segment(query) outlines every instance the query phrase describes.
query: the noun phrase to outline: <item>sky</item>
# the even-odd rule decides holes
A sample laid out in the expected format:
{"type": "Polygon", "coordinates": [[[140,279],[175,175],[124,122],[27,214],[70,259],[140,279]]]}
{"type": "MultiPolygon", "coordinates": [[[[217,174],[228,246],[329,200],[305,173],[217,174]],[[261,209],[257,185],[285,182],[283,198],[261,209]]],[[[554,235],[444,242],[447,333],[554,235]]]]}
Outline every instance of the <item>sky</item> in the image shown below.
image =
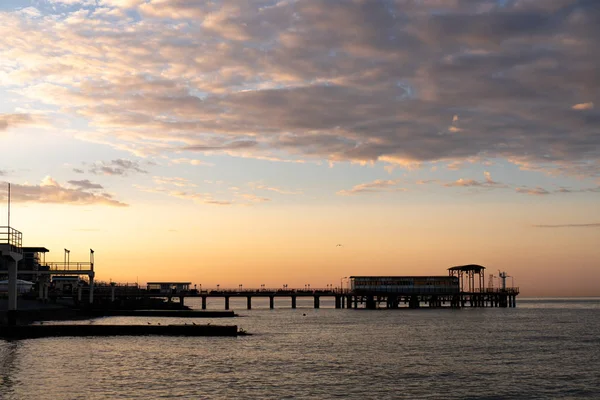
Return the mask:
{"type": "Polygon", "coordinates": [[[6,223],[7,182],[11,182],[11,226],[23,232],[24,245],[50,248],[47,260],[62,261],[64,248],[71,249],[71,261],[87,261],[90,247],[95,250],[97,279],[116,282],[187,281],[203,287],[314,287],[339,286],[350,275],[446,275],[450,266],[474,263],[486,266],[488,275],[506,271],[524,296],[600,296],[600,29],[600,3],[596,0],[255,0],[5,0],[0,3],[0,198],[0,226],[6,223]]]}

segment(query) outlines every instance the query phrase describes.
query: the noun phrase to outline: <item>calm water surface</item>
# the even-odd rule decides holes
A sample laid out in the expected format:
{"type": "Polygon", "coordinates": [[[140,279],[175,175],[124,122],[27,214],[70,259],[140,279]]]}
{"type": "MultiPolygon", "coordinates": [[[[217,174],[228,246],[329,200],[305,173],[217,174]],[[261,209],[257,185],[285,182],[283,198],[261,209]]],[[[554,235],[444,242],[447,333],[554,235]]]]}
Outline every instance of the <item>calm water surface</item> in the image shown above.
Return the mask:
{"type": "MultiPolygon", "coordinates": [[[[299,308],[293,311],[286,300],[277,301],[275,310],[268,310],[268,302],[254,301],[252,311],[245,310],[245,299],[230,304],[242,317],[234,319],[197,319],[195,323],[236,324],[255,335],[236,338],[173,338],[157,337],[57,338],[8,342],[0,340],[0,399],[149,399],[160,398],[207,399],[400,399],[499,399],[600,398],[600,298],[588,299],[519,299],[517,309],[410,310],[334,310],[333,303],[323,300],[321,310],[311,309],[313,299],[299,300],[299,308]]],[[[112,324],[117,323],[191,323],[191,319],[141,318],[113,317],[78,323],[112,324]]],[[[209,308],[222,309],[222,300],[209,301],[209,308]]],[[[200,307],[190,300],[189,305],[200,307]]]]}

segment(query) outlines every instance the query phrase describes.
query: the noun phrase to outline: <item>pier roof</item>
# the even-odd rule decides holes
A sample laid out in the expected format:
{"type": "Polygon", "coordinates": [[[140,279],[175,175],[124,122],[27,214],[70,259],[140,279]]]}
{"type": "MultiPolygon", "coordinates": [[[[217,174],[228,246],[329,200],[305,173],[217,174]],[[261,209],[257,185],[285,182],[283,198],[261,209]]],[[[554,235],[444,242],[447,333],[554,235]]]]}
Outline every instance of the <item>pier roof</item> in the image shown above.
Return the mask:
{"type": "Polygon", "coordinates": [[[469,264],[467,265],[459,266],[455,266],[447,269],[450,271],[465,271],[463,272],[469,271],[480,272],[485,269],[485,267],[480,265],[473,264],[469,264]]]}
{"type": "Polygon", "coordinates": [[[23,252],[31,252],[46,253],[50,250],[44,247],[23,247],[23,252]]]}

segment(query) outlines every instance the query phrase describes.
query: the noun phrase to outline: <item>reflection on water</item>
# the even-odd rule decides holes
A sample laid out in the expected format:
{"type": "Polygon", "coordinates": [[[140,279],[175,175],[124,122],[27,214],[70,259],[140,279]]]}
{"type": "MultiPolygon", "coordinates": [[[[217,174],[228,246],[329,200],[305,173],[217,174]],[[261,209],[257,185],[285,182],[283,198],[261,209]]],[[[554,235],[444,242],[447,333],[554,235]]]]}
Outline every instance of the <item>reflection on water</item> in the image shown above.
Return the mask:
{"type": "Polygon", "coordinates": [[[3,342],[0,346],[0,387],[2,390],[0,393],[11,394],[15,383],[14,380],[14,376],[18,374],[18,372],[15,366],[15,362],[19,345],[19,341],[11,341],[7,342],[3,342]]]}
{"type": "MultiPolygon", "coordinates": [[[[285,298],[271,311],[267,302],[253,301],[253,310],[245,310],[245,299],[232,300],[231,305],[242,317],[234,319],[183,319],[114,317],[99,319],[94,323],[234,323],[256,335],[237,338],[180,338],[158,337],[59,338],[0,343],[3,377],[1,392],[9,399],[77,399],[186,398],[191,399],[274,398],[322,399],[327,398],[384,399],[399,398],[599,398],[600,343],[597,336],[600,329],[599,300],[545,302],[536,300],[520,301],[517,309],[412,310],[334,310],[333,302],[322,301],[322,309],[312,309],[312,298],[298,303],[299,309],[292,310],[285,298]]],[[[214,301],[212,309],[222,309],[222,302],[214,301]]]]}

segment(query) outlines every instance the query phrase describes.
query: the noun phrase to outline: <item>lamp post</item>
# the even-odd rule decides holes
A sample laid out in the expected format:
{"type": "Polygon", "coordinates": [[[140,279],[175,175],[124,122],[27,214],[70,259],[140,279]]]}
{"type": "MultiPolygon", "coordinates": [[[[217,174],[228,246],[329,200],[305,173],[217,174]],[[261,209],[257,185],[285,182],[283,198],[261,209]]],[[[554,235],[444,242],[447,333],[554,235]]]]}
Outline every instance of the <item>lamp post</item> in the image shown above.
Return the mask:
{"type": "Polygon", "coordinates": [[[65,269],[68,269],[68,265],[70,261],[70,250],[69,250],[65,248],[64,251],[64,263],[65,269]]]}

